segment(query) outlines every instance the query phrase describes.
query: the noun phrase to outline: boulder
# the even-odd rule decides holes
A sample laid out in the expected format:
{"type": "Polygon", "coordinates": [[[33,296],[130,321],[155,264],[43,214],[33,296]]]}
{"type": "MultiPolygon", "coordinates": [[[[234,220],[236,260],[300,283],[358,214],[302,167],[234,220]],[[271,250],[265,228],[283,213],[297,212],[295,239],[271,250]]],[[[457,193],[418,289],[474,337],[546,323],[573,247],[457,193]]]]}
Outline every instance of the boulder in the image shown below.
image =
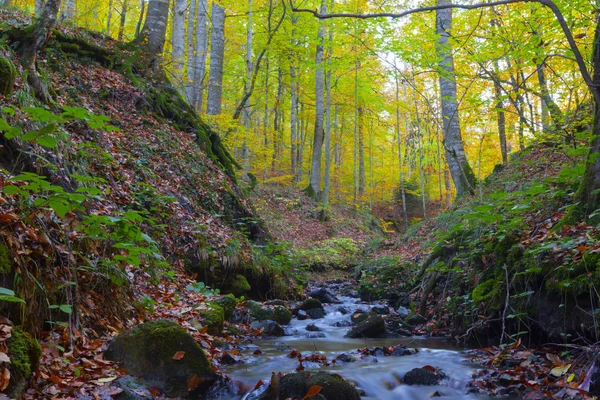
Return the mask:
{"type": "Polygon", "coordinates": [[[315,332],[321,331],[321,329],[315,325],[314,324],[310,324],[306,326],[306,330],[308,331],[315,332]]]}
{"type": "Polygon", "coordinates": [[[297,319],[300,320],[305,320],[310,318],[306,312],[307,311],[302,310],[298,310],[297,315],[297,319]]]}
{"type": "Polygon", "coordinates": [[[327,336],[322,332],[310,332],[306,334],[305,333],[304,337],[309,338],[324,338],[327,336]]]}
{"type": "Polygon", "coordinates": [[[6,343],[8,350],[7,354],[10,359],[10,363],[8,365],[8,369],[10,373],[10,382],[4,393],[11,398],[20,398],[27,388],[27,384],[32,373],[38,369],[41,355],[41,347],[37,341],[18,327],[12,327],[11,337],[7,339],[6,343]]]}
{"type": "Polygon", "coordinates": [[[314,309],[306,310],[307,315],[312,319],[320,319],[324,317],[325,316],[325,312],[324,309],[320,308],[316,308],[314,309]]]}
{"type": "Polygon", "coordinates": [[[290,323],[292,316],[291,311],[285,307],[281,306],[276,306],[272,307],[264,306],[257,302],[253,301],[247,301],[246,306],[250,311],[250,316],[255,319],[259,321],[264,321],[269,320],[274,321],[282,325],[286,325],[290,323]]]}
{"type": "Polygon", "coordinates": [[[333,324],[333,326],[340,327],[347,327],[352,326],[352,323],[349,321],[345,321],[339,321],[333,324]]]}
{"type": "Polygon", "coordinates": [[[257,330],[261,332],[263,336],[273,336],[277,337],[284,336],[285,333],[283,329],[277,322],[270,320],[266,320],[262,321],[255,321],[251,323],[250,327],[257,330]]]}
{"type": "Polygon", "coordinates": [[[353,338],[361,338],[363,337],[372,338],[380,337],[386,334],[385,324],[384,320],[380,317],[372,314],[365,320],[353,326],[344,337],[353,338]]]}
{"type": "Polygon", "coordinates": [[[412,314],[408,316],[407,316],[404,321],[409,325],[414,327],[415,326],[421,325],[426,323],[427,319],[421,315],[419,314],[412,314]]]}
{"type": "Polygon", "coordinates": [[[343,315],[345,315],[350,313],[350,310],[348,308],[341,306],[337,308],[336,311],[340,312],[343,315]]]}
{"type": "Polygon", "coordinates": [[[204,319],[204,323],[208,328],[208,333],[215,335],[220,335],[224,329],[224,325],[225,313],[223,308],[219,305],[215,303],[209,303],[208,308],[200,310],[199,315],[204,319]]]}
{"type": "Polygon", "coordinates": [[[333,294],[326,289],[324,288],[321,288],[308,292],[306,296],[311,297],[317,299],[324,303],[331,303],[338,304],[342,302],[333,294]]]}
{"type": "Polygon", "coordinates": [[[381,305],[377,305],[371,308],[372,312],[381,315],[389,314],[390,312],[389,308],[387,306],[381,305]]]}
{"type": "Polygon", "coordinates": [[[405,307],[401,306],[397,308],[397,311],[398,315],[403,318],[407,317],[410,313],[410,310],[405,307]]]}
{"type": "MultiPolygon", "coordinates": [[[[282,399],[291,398],[300,399],[304,397],[312,386],[319,386],[322,388],[318,396],[325,400],[360,400],[360,395],[354,386],[343,379],[338,375],[334,375],[324,372],[311,373],[305,372],[297,372],[288,374],[280,378],[277,395],[282,399]]],[[[319,397],[313,397],[314,400],[319,397]]]]}
{"type": "Polygon", "coordinates": [[[305,311],[313,309],[322,308],[323,308],[321,301],[317,299],[313,298],[309,298],[303,302],[302,303],[298,308],[299,310],[303,310],[305,311]]]}
{"type": "Polygon", "coordinates": [[[370,313],[361,311],[357,311],[353,313],[351,317],[351,323],[353,324],[357,324],[364,321],[368,319],[370,315],[370,313]]]}
{"type": "Polygon", "coordinates": [[[409,385],[417,385],[430,386],[437,385],[445,376],[442,374],[434,372],[429,369],[423,368],[416,368],[404,374],[403,380],[404,384],[409,385]]]}
{"type": "Polygon", "coordinates": [[[230,294],[216,299],[211,301],[212,304],[216,304],[222,308],[224,312],[224,316],[225,320],[230,321],[232,318],[238,302],[233,295],[230,294]]]}
{"type": "Polygon", "coordinates": [[[234,295],[238,297],[250,291],[251,287],[246,277],[240,274],[238,274],[231,282],[228,288],[230,292],[234,295]]]}
{"type": "Polygon", "coordinates": [[[160,320],[139,325],[117,336],[110,344],[105,354],[106,359],[122,363],[128,374],[142,378],[147,384],[162,389],[168,397],[184,397],[197,395],[203,392],[215,382],[217,378],[204,352],[192,337],[175,322],[168,320],[160,320]],[[191,378],[201,382],[190,393],[187,386],[191,378]],[[179,352],[185,353],[181,359],[176,360],[172,357],[179,352]]]}

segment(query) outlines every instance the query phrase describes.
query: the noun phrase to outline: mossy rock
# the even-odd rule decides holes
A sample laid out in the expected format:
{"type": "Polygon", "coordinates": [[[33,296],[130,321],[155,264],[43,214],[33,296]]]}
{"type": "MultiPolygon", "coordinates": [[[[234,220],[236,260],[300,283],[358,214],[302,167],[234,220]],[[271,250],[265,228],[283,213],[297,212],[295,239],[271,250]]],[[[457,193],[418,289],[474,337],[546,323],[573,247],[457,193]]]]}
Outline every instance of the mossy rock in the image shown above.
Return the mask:
{"type": "Polygon", "coordinates": [[[323,308],[321,301],[317,299],[311,298],[309,298],[303,302],[298,309],[306,311],[312,309],[323,308]]]}
{"type": "Polygon", "coordinates": [[[9,274],[11,273],[13,269],[12,264],[11,255],[8,249],[5,245],[0,244],[0,274],[9,274]]]}
{"type": "Polygon", "coordinates": [[[39,364],[41,355],[41,347],[37,341],[18,327],[13,327],[12,332],[12,336],[7,340],[8,354],[11,361],[8,366],[11,376],[10,383],[5,393],[11,398],[18,398],[24,393],[29,379],[32,373],[39,368],[39,364]]]}
{"type": "Polygon", "coordinates": [[[349,330],[345,336],[349,338],[364,338],[362,337],[373,338],[381,337],[386,334],[386,329],[384,320],[380,317],[374,314],[370,314],[368,318],[362,322],[358,323],[349,330]]]}
{"type": "Polygon", "coordinates": [[[286,308],[282,306],[276,306],[272,308],[264,307],[259,303],[252,301],[248,301],[246,305],[250,311],[250,316],[255,319],[259,321],[271,320],[276,322],[282,325],[286,325],[290,323],[292,316],[291,311],[286,308]]]}
{"type": "Polygon", "coordinates": [[[120,362],[130,375],[140,377],[150,385],[162,389],[168,397],[189,397],[198,396],[214,383],[217,378],[204,352],[192,337],[175,322],[168,320],[160,320],[139,325],[116,337],[110,344],[105,354],[106,359],[120,362]],[[192,393],[187,390],[187,382],[196,375],[203,381],[192,393]],[[184,356],[179,360],[174,360],[173,356],[178,352],[185,352],[184,356]]]}
{"type": "Polygon", "coordinates": [[[225,315],[224,308],[218,304],[214,303],[208,303],[208,309],[202,310],[200,312],[200,316],[205,319],[205,324],[208,328],[208,333],[214,335],[218,335],[222,333],[224,327],[224,323],[225,315]]]}
{"type": "Polygon", "coordinates": [[[11,94],[17,76],[17,72],[12,62],[8,59],[4,57],[0,57],[0,94],[7,95],[11,94]]]}
{"type": "Polygon", "coordinates": [[[304,398],[311,386],[320,386],[321,390],[318,396],[326,400],[360,400],[360,395],[354,386],[339,376],[323,372],[312,373],[304,372],[298,372],[285,375],[280,380],[278,387],[278,394],[279,398],[295,398],[299,399],[304,398]]]}
{"type": "Polygon", "coordinates": [[[224,318],[229,321],[232,317],[234,311],[238,303],[237,299],[231,294],[222,297],[218,299],[213,300],[211,303],[219,306],[223,309],[224,313],[224,318]]]}
{"type": "Polygon", "coordinates": [[[239,296],[244,294],[251,290],[251,286],[245,276],[238,274],[232,282],[230,288],[231,293],[235,295],[235,296],[239,296]]]}

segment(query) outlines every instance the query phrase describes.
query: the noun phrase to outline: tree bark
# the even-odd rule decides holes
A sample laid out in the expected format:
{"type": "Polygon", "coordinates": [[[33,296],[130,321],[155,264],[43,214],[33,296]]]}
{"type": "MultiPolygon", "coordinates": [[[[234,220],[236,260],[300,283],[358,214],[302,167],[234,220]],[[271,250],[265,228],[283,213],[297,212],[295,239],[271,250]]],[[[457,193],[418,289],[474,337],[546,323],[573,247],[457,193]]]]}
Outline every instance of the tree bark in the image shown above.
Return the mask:
{"type": "MultiPolygon", "coordinates": [[[[398,151],[399,167],[399,183],[402,206],[403,214],[403,218],[405,233],[408,229],[408,223],[406,203],[406,198],[404,180],[404,174],[403,169],[404,167],[402,154],[403,150],[400,123],[400,79],[397,72],[395,76],[396,90],[396,121],[395,125],[396,129],[396,135],[398,151]]],[[[406,103],[406,91],[404,97],[406,103]]]]}
{"type": "Polygon", "coordinates": [[[290,138],[291,172],[294,182],[297,182],[297,144],[298,140],[297,135],[298,117],[298,93],[296,71],[296,53],[294,48],[296,44],[296,38],[295,40],[297,18],[292,15],[292,21],[291,44],[292,48],[290,52],[290,74],[291,86],[290,91],[291,99],[290,122],[290,138]]]}
{"type": "Polygon", "coordinates": [[[137,23],[136,30],[136,37],[140,35],[142,24],[142,22],[144,19],[146,5],[146,1],[145,0],[141,0],[141,9],[139,18],[137,23]]]}
{"type": "MultiPolygon", "coordinates": [[[[329,203],[329,198],[331,175],[331,130],[332,126],[331,117],[331,111],[332,95],[331,91],[332,87],[332,77],[331,56],[331,52],[333,48],[333,28],[329,27],[327,60],[326,89],[326,119],[325,142],[325,161],[324,184],[323,195],[322,202],[327,210],[329,203]]],[[[332,0],[330,4],[330,12],[333,8],[334,0],[332,0]]]]}
{"type": "MultiPolygon", "coordinates": [[[[324,97],[325,93],[324,82],[324,44],[326,31],[324,22],[320,22],[318,33],[318,40],[316,53],[315,98],[315,124],[314,129],[311,170],[310,183],[307,189],[307,193],[315,199],[320,199],[321,193],[321,170],[322,152],[324,140],[324,112],[325,104],[324,97]]],[[[327,13],[327,5],[326,0],[322,0],[321,5],[321,13],[327,13]]]]}
{"type": "Polygon", "coordinates": [[[208,85],[207,114],[212,115],[220,115],[222,107],[222,90],[223,68],[225,37],[225,11],[223,7],[213,2],[212,5],[212,33],[211,42],[210,71],[208,85]]]}
{"type": "Polygon", "coordinates": [[[183,83],[182,79],[183,75],[183,70],[185,62],[185,27],[187,4],[187,0],[175,0],[174,4],[172,24],[172,35],[171,39],[172,49],[173,72],[177,87],[182,87],[183,83]]]}
{"type": "Polygon", "coordinates": [[[148,5],[147,16],[138,41],[143,48],[143,56],[145,64],[148,67],[155,73],[159,71],[161,67],[160,56],[163,51],[166,38],[167,24],[169,9],[169,0],[149,0],[148,5]]]}
{"type": "Polygon", "coordinates": [[[113,4],[114,6],[113,0],[109,0],[108,11],[107,20],[106,31],[106,35],[109,36],[110,36],[112,20],[113,8],[113,4]]]}
{"type": "MultiPolygon", "coordinates": [[[[458,109],[457,96],[456,76],[454,67],[453,50],[450,41],[450,32],[452,25],[452,9],[442,9],[436,11],[436,22],[437,32],[440,36],[436,47],[438,55],[440,72],[440,86],[443,124],[444,128],[444,145],[448,164],[456,190],[457,197],[474,193],[475,179],[473,172],[467,160],[462,139],[458,109]]],[[[451,0],[438,0],[438,6],[450,4],[451,0]]]]}
{"type": "MultiPolygon", "coordinates": [[[[494,84],[496,106],[497,120],[498,132],[501,151],[502,159],[503,164],[506,165],[508,162],[508,151],[506,133],[506,120],[504,108],[504,101],[502,97],[502,89],[499,82],[495,81],[494,84]]],[[[498,66],[496,61],[495,66],[495,74],[498,75],[498,66]]]]}
{"type": "Polygon", "coordinates": [[[199,22],[196,21],[197,16],[199,20],[199,9],[196,8],[196,0],[190,0],[187,23],[187,72],[186,95],[189,104],[195,106],[195,99],[196,93],[194,92],[195,74],[195,68],[197,61],[198,54],[196,53],[195,36],[199,27],[199,22]]]}
{"type": "Polygon", "coordinates": [[[122,0],[122,5],[120,18],[120,22],[118,34],[118,40],[121,41],[123,40],[126,21],[129,3],[129,0],[122,0]]]}
{"type": "Polygon", "coordinates": [[[203,106],[203,96],[205,84],[206,64],[208,45],[207,11],[207,0],[198,0],[198,18],[196,32],[196,61],[194,64],[194,86],[193,88],[194,98],[193,102],[197,109],[201,110],[203,106]]]}
{"type": "Polygon", "coordinates": [[[40,16],[43,10],[44,10],[45,0],[35,0],[35,14],[36,16],[40,16]]]}
{"type": "Polygon", "coordinates": [[[21,62],[23,67],[27,72],[27,81],[33,89],[37,96],[42,102],[47,103],[51,100],[47,87],[42,82],[36,68],[36,62],[38,53],[47,42],[53,30],[56,25],[61,4],[61,0],[48,0],[42,10],[39,18],[34,26],[30,41],[23,46],[21,57],[21,62]]]}

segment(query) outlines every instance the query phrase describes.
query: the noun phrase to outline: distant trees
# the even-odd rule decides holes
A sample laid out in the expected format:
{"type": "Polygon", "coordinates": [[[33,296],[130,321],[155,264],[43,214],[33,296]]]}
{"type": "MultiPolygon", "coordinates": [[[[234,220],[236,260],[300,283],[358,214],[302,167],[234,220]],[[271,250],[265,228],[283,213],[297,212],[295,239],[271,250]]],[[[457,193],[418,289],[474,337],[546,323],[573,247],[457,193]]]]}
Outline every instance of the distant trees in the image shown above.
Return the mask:
{"type": "Polygon", "coordinates": [[[210,70],[208,82],[207,114],[212,115],[220,115],[222,106],[223,78],[223,69],[225,45],[225,9],[214,1],[212,4],[212,32],[210,58],[210,70]]]}

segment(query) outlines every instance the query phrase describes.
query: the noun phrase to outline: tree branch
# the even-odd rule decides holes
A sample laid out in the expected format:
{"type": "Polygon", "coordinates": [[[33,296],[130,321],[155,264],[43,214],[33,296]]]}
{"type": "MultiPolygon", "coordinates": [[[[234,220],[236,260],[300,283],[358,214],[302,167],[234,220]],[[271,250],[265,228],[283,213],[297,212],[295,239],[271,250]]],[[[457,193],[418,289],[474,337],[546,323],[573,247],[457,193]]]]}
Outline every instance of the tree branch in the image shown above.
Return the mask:
{"type": "Polygon", "coordinates": [[[600,87],[594,83],[592,78],[587,68],[586,63],[577,45],[570,29],[563,15],[557,5],[551,0],[500,0],[487,3],[481,3],[468,5],[454,4],[450,4],[435,6],[420,7],[396,13],[391,12],[373,13],[341,13],[321,14],[315,10],[300,8],[295,7],[293,0],[289,0],[293,12],[297,12],[308,13],[320,19],[341,18],[356,18],[361,19],[384,18],[390,18],[395,19],[418,13],[428,12],[447,9],[463,9],[468,10],[493,7],[521,3],[538,3],[550,9],[561,27],[577,63],[582,77],[589,89],[592,93],[597,104],[600,104],[600,87]]]}

